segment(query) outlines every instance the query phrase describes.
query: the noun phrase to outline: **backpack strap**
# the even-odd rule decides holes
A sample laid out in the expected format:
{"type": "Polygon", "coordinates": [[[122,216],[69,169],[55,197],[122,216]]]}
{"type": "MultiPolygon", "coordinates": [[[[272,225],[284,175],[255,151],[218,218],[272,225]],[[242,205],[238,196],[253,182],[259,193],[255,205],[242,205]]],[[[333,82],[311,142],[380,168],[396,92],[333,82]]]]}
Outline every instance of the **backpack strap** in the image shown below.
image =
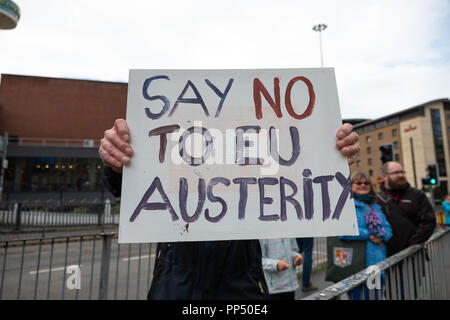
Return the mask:
{"type": "Polygon", "coordinates": [[[382,189],[379,189],[377,192],[377,197],[386,205],[387,205],[389,201],[390,201],[394,199],[389,195],[385,193],[382,189]]]}

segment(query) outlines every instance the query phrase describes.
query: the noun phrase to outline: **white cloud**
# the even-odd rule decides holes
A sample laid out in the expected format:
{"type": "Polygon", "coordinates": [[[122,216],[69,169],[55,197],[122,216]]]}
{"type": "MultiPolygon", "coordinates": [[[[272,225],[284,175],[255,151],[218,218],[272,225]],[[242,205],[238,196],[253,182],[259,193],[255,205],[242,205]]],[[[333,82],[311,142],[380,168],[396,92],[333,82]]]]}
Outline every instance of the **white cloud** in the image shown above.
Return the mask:
{"type": "Polygon", "coordinates": [[[0,31],[1,53],[0,72],[7,73],[94,79],[110,81],[127,81],[129,68],[255,68],[320,67],[319,39],[317,33],[311,30],[315,23],[326,23],[329,27],[322,33],[325,66],[335,67],[343,117],[378,117],[431,100],[450,96],[450,38],[449,34],[450,4],[447,0],[376,0],[359,1],[343,0],[296,1],[292,0],[269,1],[265,0],[229,1],[193,0],[189,1],[93,0],[64,1],[59,0],[15,0],[21,8],[22,15],[17,28],[11,31],[0,31]]]}

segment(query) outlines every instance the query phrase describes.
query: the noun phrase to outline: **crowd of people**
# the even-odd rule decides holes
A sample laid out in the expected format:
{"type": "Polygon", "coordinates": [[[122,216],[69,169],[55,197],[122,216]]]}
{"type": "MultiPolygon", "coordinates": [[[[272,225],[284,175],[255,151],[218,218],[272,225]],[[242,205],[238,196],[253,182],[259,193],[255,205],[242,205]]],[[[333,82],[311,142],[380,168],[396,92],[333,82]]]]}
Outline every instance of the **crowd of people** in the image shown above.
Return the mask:
{"type": "MultiPolygon", "coordinates": [[[[357,171],[351,176],[352,190],[357,218],[359,234],[355,236],[341,236],[340,239],[348,242],[356,241],[365,243],[365,250],[353,252],[353,261],[357,260],[357,255],[362,254],[364,263],[361,270],[378,263],[410,246],[424,242],[434,233],[436,226],[436,219],[433,207],[425,193],[411,186],[406,179],[404,170],[400,163],[394,162],[386,162],[382,168],[384,180],[376,192],[369,176],[363,172],[357,171]]],[[[293,285],[286,280],[291,276],[292,270],[286,272],[287,268],[274,268],[279,265],[273,262],[272,267],[267,266],[267,261],[277,259],[287,263],[291,257],[284,255],[284,252],[292,252],[292,254],[297,254],[298,250],[296,246],[291,245],[288,251],[280,244],[288,243],[289,239],[263,240],[263,256],[265,276],[269,284],[269,292],[271,288],[278,298],[281,292],[291,292],[297,290],[298,284],[293,285]]],[[[348,294],[352,299],[357,300],[362,299],[360,287],[356,287],[348,294]]],[[[375,290],[374,295],[377,300],[384,291],[384,273],[381,272],[381,288],[375,290]]],[[[450,213],[450,197],[447,197],[442,208],[450,213]]],[[[301,275],[308,277],[309,287],[317,288],[310,281],[308,272],[301,275]]],[[[369,297],[368,288],[363,286],[364,297],[369,297]]],[[[309,288],[303,284],[302,289],[309,288]]],[[[310,261],[306,268],[310,267],[310,261]]],[[[331,259],[336,257],[327,257],[331,259]]]]}
{"type": "MultiPolygon", "coordinates": [[[[319,289],[311,282],[312,254],[314,238],[278,239],[185,242],[163,243],[158,244],[152,284],[148,295],[148,299],[295,299],[295,293],[299,286],[296,270],[296,266],[302,265],[302,290],[307,292],[319,289]]],[[[429,238],[436,228],[436,220],[433,207],[424,192],[411,186],[406,179],[405,172],[401,164],[396,162],[386,162],[382,168],[384,181],[376,192],[369,176],[362,172],[356,172],[351,177],[352,188],[358,223],[359,235],[338,237],[345,242],[365,241],[365,267],[371,266],[412,245],[424,242],[429,238]]],[[[130,133],[125,120],[118,119],[110,130],[106,130],[99,149],[100,156],[105,165],[104,182],[108,189],[116,196],[120,196],[122,167],[130,163],[133,152],[130,142],[130,133]]],[[[336,146],[352,165],[359,150],[358,137],[351,125],[345,123],[336,134],[337,139],[336,146]]],[[[443,209],[450,213],[450,196],[443,204],[443,209]]],[[[352,292],[352,299],[360,299],[359,289],[352,292]]]]}

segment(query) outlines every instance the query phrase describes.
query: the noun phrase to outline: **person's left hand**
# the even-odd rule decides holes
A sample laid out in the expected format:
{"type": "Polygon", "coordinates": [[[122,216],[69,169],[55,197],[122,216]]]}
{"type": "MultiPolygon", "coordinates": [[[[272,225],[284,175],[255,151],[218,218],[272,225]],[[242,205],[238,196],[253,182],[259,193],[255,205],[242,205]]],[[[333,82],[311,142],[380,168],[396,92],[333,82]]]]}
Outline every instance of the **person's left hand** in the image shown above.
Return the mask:
{"type": "Polygon", "coordinates": [[[359,137],[357,133],[353,131],[353,126],[348,123],[344,123],[338,130],[336,134],[337,140],[336,144],[336,148],[340,150],[341,154],[348,158],[348,164],[350,165],[356,162],[356,158],[357,154],[360,150],[359,141],[359,137]]]}
{"type": "Polygon", "coordinates": [[[300,265],[302,262],[302,256],[301,254],[297,254],[295,258],[295,265],[300,265]]]}

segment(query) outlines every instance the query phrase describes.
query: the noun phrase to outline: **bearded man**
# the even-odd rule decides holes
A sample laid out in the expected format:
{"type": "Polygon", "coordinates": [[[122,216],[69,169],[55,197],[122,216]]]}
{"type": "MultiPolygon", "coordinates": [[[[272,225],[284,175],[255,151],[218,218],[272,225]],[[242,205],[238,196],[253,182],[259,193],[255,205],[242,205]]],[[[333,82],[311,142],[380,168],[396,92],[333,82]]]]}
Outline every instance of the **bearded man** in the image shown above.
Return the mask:
{"type": "Polygon", "coordinates": [[[425,193],[415,188],[411,187],[406,179],[404,170],[400,163],[396,162],[386,162],[382,168],[384,181],[381,185],[380,189],[377,193],[377,201],[391,226],[393,234],[392,238],[387,243],[387,255],[388,257],[412,245],[425,242],[433,233],[436,227],[436,220],[433,208],[425,193]]]}

